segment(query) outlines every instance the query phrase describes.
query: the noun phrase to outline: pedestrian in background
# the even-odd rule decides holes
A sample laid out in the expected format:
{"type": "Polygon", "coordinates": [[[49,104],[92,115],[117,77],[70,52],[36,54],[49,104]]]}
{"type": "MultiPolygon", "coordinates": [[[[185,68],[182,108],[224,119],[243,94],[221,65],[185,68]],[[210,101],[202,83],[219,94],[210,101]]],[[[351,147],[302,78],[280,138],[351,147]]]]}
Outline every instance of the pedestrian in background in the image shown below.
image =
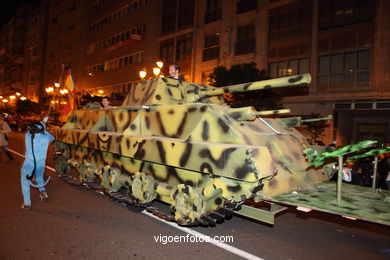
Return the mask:
{"type": "Polygon", "coordinates": [[[31,180],[34,176],[39,188],[40,194],[40,198],[43,200],[47,200],[48,196],[45,189],[43,177],[45,168],[45,164],[47,153],[48,146],[50,142],[54,140],[53,136],[46,130],[45,124],[48,118],[46,116],[43,121],[36,121],[31,124],[28,128],[28,130],[25,136],[25,160],[22,167],[21,172],[21,181],[24,204],[22,206],[23,209],[31,209],[30,188],[30,184],[31,180]]]}
{"type": "Polygon", "coordinates": [[[6,162],[10,162],[10,161],[14,160],[10,152],[7,148],[8,144],[8,133],[10,133],[12,131],[10,127],[6,121],[5,120],[3,115],[0,115],[0,144],[1,148],[6,155],[7,155],[8,159],[6,162]]]}
{"type": "Polygon", "coordinates": [[[377,176],[377,188],[388,190],[387,181],[390,169],[390,166],[387,161],[386,154],[380,154],[378,158],[379,162],[378,161],[377,176]]]}
{"type": "Polygon", "coordinates": [[[345,163],[345,164],[343,168],[342,177],[343,181],[351,183],[352,181],[352,174],[354,163],[348,161],[346,162],[345,163]]]}
{"type": "Polygon", "coordinates": [[[372,160],[371,158],[361,158],[356,164],[356,168],[354,172],[353,170],[353,174],[352,179],[354,184],[357,184],[363,186],[371,186],[372,182],[371,177],[373,173],[373,169],[372,160]]]}

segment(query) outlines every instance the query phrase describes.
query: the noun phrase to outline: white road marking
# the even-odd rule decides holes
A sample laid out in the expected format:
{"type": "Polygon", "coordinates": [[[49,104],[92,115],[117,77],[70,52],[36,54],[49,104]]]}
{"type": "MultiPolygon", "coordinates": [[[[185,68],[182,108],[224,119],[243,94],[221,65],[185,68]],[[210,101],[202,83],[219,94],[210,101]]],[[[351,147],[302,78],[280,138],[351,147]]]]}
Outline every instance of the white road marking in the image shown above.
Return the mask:
{"type": "MultiPolygon", "coordinates": [[[[25,158],[25,156],[24,155],[17,152],[11,149],[8,149],[9,151],[21,157],[25,158]]],[[[54,172],[55,172],[57,171],[53,168],[49,166],[45,165],[45,169],[46,168],[54,172]]]]}
{"type": "Polygon", "coordinates": [[[9,151],[22,157],[25,158],[25,156],[13,150],[8,148],[9,151]]]}
{"type": "MultiPolygon", "coordinates": [[[[229,252],[239,256],[245,259],[254,260],[263,260],[263,259],[240,249],[225,243],[212,239],[207,243],[213,244],[213,245],[221,248],[229,252]]],[[[178,224],[176,223],[166,221],[155,216],[151,213],[150,213],[145,210],[140,213],[146,214],[145,215],[158,220],[176,229],[177,229],[194,236],[203,237],[208,236],[206,235],[191,229],[184,227],[178,226],[178,224]]],[[[25,158],[25,156],[13,150],[9,149],[8,148],[9,151],[22,157],[25,158]]],[[[48,169],[54,172],[56,172],[57,171],[53,168],[49,166],[44,166],[48,169]]]]}
{"type": "MultiPolygon", "coordinates": [[[[256,256],[240,249],[225,243],[212,239],[207,243],[210,243],[225,250],[241,257],[245,259],[256,260],[263,260],[263,259],[256,256]]],[[[189,228],[178,226],[178,224],[173,222],[169,222],[159,218],[150,213],[145,210],[140,213],[142,213],[150,217],[160,221],[176,229],[177,229],[194,236],[203,237],[208,236],[206,235],[196,231],[189,228]]]]}

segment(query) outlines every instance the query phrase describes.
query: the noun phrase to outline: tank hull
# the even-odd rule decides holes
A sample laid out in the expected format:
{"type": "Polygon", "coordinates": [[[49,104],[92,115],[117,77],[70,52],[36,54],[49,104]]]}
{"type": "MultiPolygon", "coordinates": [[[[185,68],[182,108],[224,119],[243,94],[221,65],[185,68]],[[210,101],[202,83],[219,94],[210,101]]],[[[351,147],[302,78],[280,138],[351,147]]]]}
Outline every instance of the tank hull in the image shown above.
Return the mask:
{"type": "Polygon", "coordinates": [[[190,104],[141,107],[124,107],[107,110],[96,109],[73,111],[69,121],[63,128],[56,130],[55,134],[57,150],[63,153],[57,167],[62,174],[66,174],[70,165],[78,169],[81,181],[90,182],[98,180],[99,184],[109,191],[117,191],[123,188],[130,190],[133,197],[143,203],[149,203],[155,199],[159,199],[172,205],[172,209],[178,222],[185,225],[199,221],[209,213],[218,210],[227,203],[241,203],[249,198],[264,199],[329,179],[324,169],[307,168],[307,162],[302,151],[309,147],[304,137],[294,130],[273,119],[256,119],[252,121],[239,121],[228,115],[228,108],[220,105],[195,103],[190,104]],[[195,212],[187,209],[188,205],[197,205],[195,212]]]}

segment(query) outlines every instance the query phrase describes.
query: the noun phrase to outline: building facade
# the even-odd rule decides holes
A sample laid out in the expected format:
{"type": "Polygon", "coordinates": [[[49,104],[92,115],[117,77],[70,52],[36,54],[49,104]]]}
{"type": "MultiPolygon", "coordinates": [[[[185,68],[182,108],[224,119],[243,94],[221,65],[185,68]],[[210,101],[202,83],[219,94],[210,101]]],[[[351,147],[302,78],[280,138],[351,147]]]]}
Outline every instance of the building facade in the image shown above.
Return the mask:
{"type": "MultiPolygon", "coordinates": [[[[332,115],[334,119],[319,138],[326,144],[336,141],[340,145],[357,142],[364,139],[390,140],[390,30],[390,2],[385,0],[230,0],[110,0],[76,1],[43,0],[40,8],[46,17],[41,47],[44,59],[42,72],[37,84],[41,84],[41,94],[44,87],[58,81],[62,64],[71,65],[78,92],[95,94],[99,91],[105,95],[125,93],[140,80],[138,72],[144,68],[148,73],[147,78],[152,76],[152,69],[158,60],[164,61],[163,74],[167,74],[167,64],[174,62],[180,64],[182,76],[189,81],[206,84],[209,76],[216,66],[224,66],[228,68],[234,64],[255,62],[258,69],[266,70],[271,78],[308,73],[313,77],[307,95],[297,95],[284,98],[284,106],[291,109],[293,115],[309,116],[315,114],[323,116],[332,115]]],[[[28,78],[31,83],[31,71],[28,78]]]]}
{"type": "Polygon", "coordinates": [[[0,95],[5,96],[14,94],[17,92],[24,92],[26,84],[24,75],[25,53],[25,49],[27,38],[27,29],[28,15],[31,10],[29,7],[25,6],[20,9],[0,30],[1,35],[0,40],[0,95]]]}

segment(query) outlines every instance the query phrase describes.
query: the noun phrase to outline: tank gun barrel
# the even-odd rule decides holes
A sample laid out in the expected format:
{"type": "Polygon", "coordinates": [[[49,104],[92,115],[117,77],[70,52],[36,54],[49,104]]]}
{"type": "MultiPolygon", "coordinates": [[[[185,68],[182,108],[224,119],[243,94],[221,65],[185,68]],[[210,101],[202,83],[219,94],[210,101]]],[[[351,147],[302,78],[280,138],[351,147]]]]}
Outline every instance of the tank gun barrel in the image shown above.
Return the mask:
{"type": "Polygon", "coordinates": [[[292,111],[289,109],[282,109],[278,110],[274,110],[258,111],[254,112],[253,114],[257,116],[266,115],[271,115],[280,114],[289,113],[292,111]]]}
{"type": "Polygon", "coordinates": [[[333,119],[332,115],[329,115],[329,116],[321,118],[320,118],[305,119],[300,122],[304,123],[307,123],[320,121],[324,121],[331,120],[333,119]]]}
{"type": "Polygon", "coordinates": [[[280,120],[284,123],[289,127],[295,127],[300,126],[305,123],[308,123],[322,121],[332,120],[332,116],[330,115],[327,117],[319,118],[303,119],[300,116],[296,117],[281,118],[280,120]]]}
{"type": "Polygon", "coordinates": [[[235,93],[252,91],[257,90],[262,90],[282,87],[307,85],[311,82],[311,78],[310,74],[306,73],[306,74],[299,75],[267,80],[248,83],[239,84],[231,86],[209,89],[205,91],[200,93],[200,98],[212,96],[219,95],[227,93],[235,93]]]}
{"type": "Polygon", "coordinates": [[[273,115],[285,113],[291,113],[290,109],[271,110],[261,111],[257,111],[252,107],[243,107],[241,108],[235,108],[229,109],[229,115],[235,119],[238,120],[254,120],[257,116],[268,115],[273,115]]]}

